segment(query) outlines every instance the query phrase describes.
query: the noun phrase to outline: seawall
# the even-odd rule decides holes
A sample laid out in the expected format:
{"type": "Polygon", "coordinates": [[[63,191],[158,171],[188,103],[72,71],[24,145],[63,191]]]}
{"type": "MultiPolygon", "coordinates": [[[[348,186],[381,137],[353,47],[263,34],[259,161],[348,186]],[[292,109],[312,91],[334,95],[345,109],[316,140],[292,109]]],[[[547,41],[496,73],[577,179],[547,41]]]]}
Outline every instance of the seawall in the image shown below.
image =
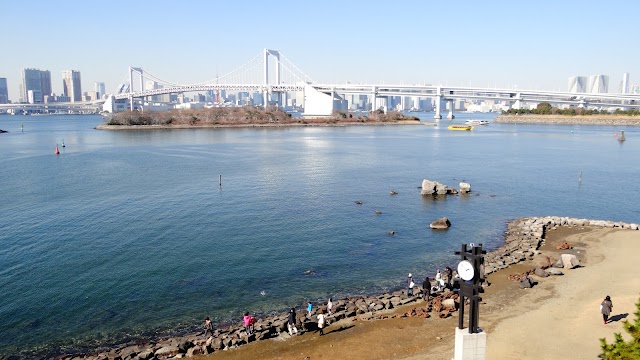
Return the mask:
{"type": "Polygon", "coordinates": [[[494,122],[499,123],[522,124],[547,124],[586,125],[631,126],[640,126],[640,116],[616,115],[577,115],[573,116],[565,115],[539,115],[528,114],[524,115],[501,115],[495,118],[494,122]]]}

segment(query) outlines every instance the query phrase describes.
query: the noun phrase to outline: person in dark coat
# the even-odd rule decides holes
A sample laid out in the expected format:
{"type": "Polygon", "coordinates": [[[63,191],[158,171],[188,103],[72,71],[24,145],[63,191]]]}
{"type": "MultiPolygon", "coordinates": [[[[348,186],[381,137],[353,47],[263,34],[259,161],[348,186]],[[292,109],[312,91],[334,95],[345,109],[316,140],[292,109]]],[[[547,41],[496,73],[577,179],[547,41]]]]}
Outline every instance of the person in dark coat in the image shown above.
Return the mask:
{"type": "Polygon", "coordinates": [[[446,288],[448,289],[452,289],[453,271],[450,267],[447,266],[445,269],[446,281],[446,288]]]}
{"type": "Polygon", "coordinates": [[[610,315],[613,307],[612,302],[610,296],[606,296],[602,303],[601,304],[601,312],[603,316],[604,325],[605,324],[607,324],[610,315]]]}
{"type": "Polygon", "coordinates": [[[287,321],[288,332],[290,336],[293,336],[293,334],[297,334],[298,332],[296,325],[296,316],[295,309],[291,308],[288,315],[288,323],[287,321]]]}
{"type": "Polygon", "coordinates": [[[423,290],[423,297],[425,301],[428,301],[430,299],[431,293],[431,285],[429,277],[426,277],[422,284],[423,290]]]}

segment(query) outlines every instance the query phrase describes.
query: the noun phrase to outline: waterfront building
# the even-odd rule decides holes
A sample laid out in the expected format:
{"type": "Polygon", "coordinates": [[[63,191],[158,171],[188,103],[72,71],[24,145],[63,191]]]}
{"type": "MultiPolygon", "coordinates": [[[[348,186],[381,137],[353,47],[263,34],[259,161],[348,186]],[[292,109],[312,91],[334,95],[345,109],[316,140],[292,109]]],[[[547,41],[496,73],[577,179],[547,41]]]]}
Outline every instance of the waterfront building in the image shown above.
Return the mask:
{"type": "Polygon", "coordinates": [[[5,78],[0,78],[0,104],[5,104],[9,103],[7,79],[5,78]]]}
{"type": "Polygon", "coordinates": [[[193,102],[198,103],[202,102],[206,102],[206,96],[204,94],[196,93],[193,98],[193,102]]]}
{"type": "Polygon", "coordinates": [[[587,93],[608,93],[608,88],[609,76],[605,75],[593,75],[589,77],[588,89],[587,93]]]}
{"type": "Polygon", "coordinates": [[[256,106],[263,105],[263,94],[260,92],[254,92],[252,95],[252,105],[256,106]]]}
{"type": "Polygon", "coordinates": [[[103,82],[94,82],[94,91],[97,93],[98,99],[104,98],[106,94],[105,93],[105,83],[103,82]]]}
{"type": "Polygon", "coordinates": [[[65,96],[69,96],[72,102],[78,102],[82,101],[82,97],[81,82],[80,72],[75,70],[64,70],[62,76],[63,74],[63,92],[65,96]]]}
{"type": "Polygon", "coordinates": [[[43,97],[42,93],[38,90],[28,90],[27,92],[27,96],[26,98],[28,103],[32,104],[41,103],[43,102],[43,97]]]}
{"type": "Polygon", "coordinates": [[[22,69],[22,83],[20,87],[21,93],[21,101],[26,101],[32,103],[43,103],[43,95],[51,95],[51,80],[50,71],[46,70],[42,71],[38,69],[28,68],[22,69]],[[31,97],[29,97],[29,91],[31,91],[31,97]]]}
{"type": "Polygon", "coordinates": [[[585,93],[587,88],[587,77],[585,76],[573,76],[568,78],[568,92],[573,93],[585,93]]]}
{"type": "Polygon", "coordinates": [[[622,93],[625,94],[629,93],[629,73],[623,73],[621,94],[622,93]]]}

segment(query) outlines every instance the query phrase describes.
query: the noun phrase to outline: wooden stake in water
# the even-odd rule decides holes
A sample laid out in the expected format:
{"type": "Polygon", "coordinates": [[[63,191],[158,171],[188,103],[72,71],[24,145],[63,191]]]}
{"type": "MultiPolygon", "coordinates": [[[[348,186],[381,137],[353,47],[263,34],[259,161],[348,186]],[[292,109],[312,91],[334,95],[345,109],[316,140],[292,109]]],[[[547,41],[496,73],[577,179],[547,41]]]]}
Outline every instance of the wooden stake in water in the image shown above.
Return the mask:
{"type": "Polygon", "coordinates": [[[219,176],[219,186],[221,186],[222,182],[222,178],[220,174],[219,176]]]}

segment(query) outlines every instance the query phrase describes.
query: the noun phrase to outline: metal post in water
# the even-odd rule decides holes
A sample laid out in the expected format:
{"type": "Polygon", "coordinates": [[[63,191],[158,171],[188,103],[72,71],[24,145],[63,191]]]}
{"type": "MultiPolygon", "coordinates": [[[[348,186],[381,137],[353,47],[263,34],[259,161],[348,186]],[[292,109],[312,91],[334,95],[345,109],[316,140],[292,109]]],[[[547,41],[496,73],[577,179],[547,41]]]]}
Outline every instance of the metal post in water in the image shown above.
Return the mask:
{"type": "Polygon", "coordinates": [[[220,174],[219,176],[219,186],[221,186],[222,182],[222,178],[220,174]]]}

